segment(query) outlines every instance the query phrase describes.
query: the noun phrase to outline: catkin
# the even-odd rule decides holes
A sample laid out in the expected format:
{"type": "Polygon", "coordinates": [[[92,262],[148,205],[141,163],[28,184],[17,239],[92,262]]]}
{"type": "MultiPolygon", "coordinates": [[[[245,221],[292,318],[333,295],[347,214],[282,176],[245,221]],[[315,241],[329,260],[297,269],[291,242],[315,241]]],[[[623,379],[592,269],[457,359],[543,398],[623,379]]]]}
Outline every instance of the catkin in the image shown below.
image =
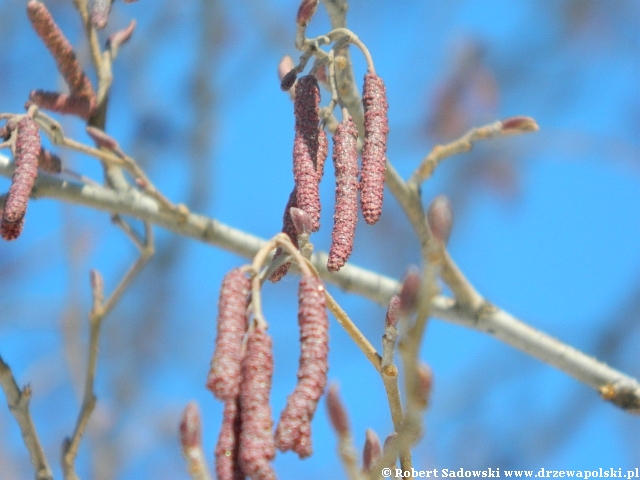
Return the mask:
{"type": "Polygon", "coordinates": [[[86,120],[91,116],[95,108],[95,98],[72,94],[70,95],[57,92],[53,92],[40,90],[32,90],[29,96],[29,101],[25,106],[27,107],[33,103],[42,109],[53,111],[58,113],[75,115],[86,120]]]}
{"type": "Polygon", "coordinates": [[[296,86],[294,105],[295,125],[295,132],[293,158],[293,171],[296,188],[297,206],[308,213],[312,219],[314,232],[320,228],[320,203],[318,187],[319,180],[316,167],[318,152],[318,132],[320,95],[317,80],[314,75],[307,75],[300,78],[296,86]]]}
{"type": "Polygon", "coordinates": [[[245,476],[240,467],[238,458],[239,446],[239,439],[241,427],[241,416],[239,404],[239,400],[237,399],[225,402],[223,417],[223,422],[220,431],[217,444],[214,452],[216,473],[218,480],[244,480],[245,476]]]}
{"type": "Polygon", "coordinates": [[[276,445],[281,451],[293,450],[302,458],[310,456],[312,452],[310,423],[313,417],[319,400],[326,384],[328,368],[328,322],[324,286],[319,278],[312,276],[303,276],[299,288],[299,301],[298,320],[300,328],[301,349],[298,372],[298,382],[294,391],[288,398],[286,406],[281,414],[276,433],[276,445]]]}
{"type": "Polygon", "coordinates": [[[44,4],[38,1],[32,0],[27,3],[27,13],[34,29],[49,50],[56,62],[58,69],[67,83],[72,94],[94,98],[95,94],[90,82],[84,73],[77,60],[72,46],[54,21],[50,13],[44,4]]]}
{"type": "Polygon", "coordinates": [[[250,288],[250,280],[237,268],[230,271],[224,278],[219,296],[216,345],[207,380],[207,388],[211,390],[216,397],[222,400],[232,400],[238,397],[241,370],[242,350],[242,341],[247,329],[246,308],[247,308],[250,288]]]}
{"type": "MultiPolygon", "coordinates": [[[[292,219],[290,213],[290,207],[297,207],[296,192],[295,186],[290,195],[284,211],[282,232],[288,235],[294,245],[297,247],[297,233],[292,219]]],[[[269,280],[273,283],[277,282],[286,275],[292,263],[288,262],[280,266],[270,275],[269,280]]],[[[273,258],[274,260],[284,254],[282,248],[277,248],[273,258]]]]}
{"type": "Polygon", "coordinates": [[[339,270],[345,263],[352,251],[357,219],[358,170],[357,157],[357,129],[350,116],[349,117],[338,124],[334,134],[334,142],[333,157],[336,181],[334,224],[332,234],[332,241],[327,264],[328,270],[334,272],[339,270]]]}
{"type": "Polygon", "coordinates": [[[18,237],[21,232],[27,207],[27,203],[37,175],[38,158],[41,146],[38,124],[31,118],[25,115],[17,125],[17,133],[15,153],[15,169],[10,188],[7,194],[2,214],[2,226],[0,232],[5,240],[12,240],[18,237]]]}
{"type": "Polygon", "coordinates": [[[273,368],[272,339],[259,325],[249,333],[246,349],[246,353],[242,363],[242,382],[240,387],[241,429],[239,440],[239,461],[243,472],[254,480],[275,480],[275,474],[269,462],[275,457],[275,446],[272,431],[272,425],[271,410],[269,401],[273,368]]]}
{"type": "Polygon", "coordinates": [[[361,205],[363,216],[366,222],[371,225],[376,223],[381,215],[384,189],[384,179],[386,168],[386,151],[388,132],[388,120],[387,116],[388,106],[385,87],[381,78],[374,73],[366,73],[364,81],[363,97],[364,113],[364,125],[365,135],[362,153],[361,191],[361,205]]]}
{"type": "Polygon", "coordinates": [[[41,147],[38,157],[38,168],[48,173],[56,174],[60,173],[62,169],[62,165],[61,160],[57,155],[41,147]]]}

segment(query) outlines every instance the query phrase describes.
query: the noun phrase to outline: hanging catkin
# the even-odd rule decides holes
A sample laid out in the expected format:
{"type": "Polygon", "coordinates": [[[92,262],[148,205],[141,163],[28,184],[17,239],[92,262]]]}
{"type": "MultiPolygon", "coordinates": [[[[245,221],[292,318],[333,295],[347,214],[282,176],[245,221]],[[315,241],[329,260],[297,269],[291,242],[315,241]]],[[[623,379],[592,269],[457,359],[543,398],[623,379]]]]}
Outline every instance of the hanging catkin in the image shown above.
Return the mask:
{"type": "Polygon", "coordinates": [[[6,240],[14,240],[21,234],[28,201],[37,175],[38,160],[41,144],[38,126],[32,118],[25,116],[18,122],[15,153],[15,170],[2,212],[2,218],[0,226],[0,235],[6,240]]]}
{"type": "Polygon", "coordinates": [[[319,180],[316,167],[318,152],[318,132],[320,95],[317,80],[314,75],[306,75],[299,79],[296,86],[294,105],[295,125],[295,132],[293,158],[293,170],[296,189],[297,206],[308,213],[312,219],[314,232],[320,228],[320,203],[318,187],[319,180]]]}
{"type": "Polygon", "coordinates": [[[239,440],[239,461],[243,472],[254,480],[275,480],[275,474],[269,462],[275,457],[275,446],[272,431],[272,423],[270,404],[270,393],[273,370],[272,339],[258,324],[249,334],[246,349],[246,353],[242,363],[242,382],[240,388],[241,430],[239,440]]]}
{"type": "Polygon", "coordinates": [[[233,269],[224,278],[220,292],[218,308],[216,345],[207,380],[207,388],[211,390],[216,397],[222,400],[231,400],[237,398],[239,390],[242,354],[242,341],[247,329],[246,308],[247,308],[250,288],[250,281],[240,269],[233,269]]]}
{"type": "Polygon", "coordinates": [[[345,263],[352,251],[357,218],[358,169],[357,160],[357,129],[350,116],[338,124],[333,137],[334,141],[333,156],[336,180],[334,224],[332,234],[332,241],[327,264],[328,270],[334,272],[339,270],[345,263]]]}
{"type": "Polygon", "coordinates": [[[50,13],[44,4],[38,1],[32,0],[27,3],[27,13],[33,27],[36,32],[41,38],[56,62],[58,69],[65,80],[72,94],[95,98],[94,91],[89,80],[84,73],[77,60],[72,46],[54,21],[50,13]]]}
{"type": "Polygon", "coordinates": [[[323,282],[319,278],[312,276],[303,276],[299,288],[299,301],[298,320],[300,328],[301,349],[298,372],[298,382],[294,391],[288,398],[286,406],[281,414],[276,433],[276,445],[281,451],[293,450],[302,458],[310,456],[312,452],[310,424],[327,381],[328,363],[328,322],[323,282]]]}
{"type": "Polygon", "coordinates": [[[238,458],[239,448],[239,439],[241,427],[241,416],[238,399],[225,401],[223,416],[223,421],[214,453],[216,473],[218,480],[244,480],[245,476],[240,467],[238,458]]]}
{"type": "Polygon", "coordinates": [[[373,73],[366,73],[364,81],[363,97],[364,113],[364,125],[365,135],[362,153],[361,191],[361,205],[363,216],[366,222],[371,225],[376,223],[381,215],[384,189],[384,179],[386,168],[386,151],[388,132],[388,120],[387,116],[388,106],[385,87],[381,78],[373,73]]]}

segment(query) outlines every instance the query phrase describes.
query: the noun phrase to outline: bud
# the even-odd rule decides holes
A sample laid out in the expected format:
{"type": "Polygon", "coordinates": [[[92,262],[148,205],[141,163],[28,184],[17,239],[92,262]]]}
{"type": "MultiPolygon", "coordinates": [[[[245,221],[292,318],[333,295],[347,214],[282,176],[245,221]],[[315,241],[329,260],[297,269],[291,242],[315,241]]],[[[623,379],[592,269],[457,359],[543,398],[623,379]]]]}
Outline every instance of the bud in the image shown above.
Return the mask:
{"type": "Polygon", "coordinates": [[[301,349],[298,373],[298,382],[294,391],[288,398],[285,408],[281,414],[275,437],[276,445],[281,451],[294,450],[302,459],[312,454],[311,439],[311,428],[310,424],[327,381],[328,361],[328,321],[323,281],[314,276],[303,276],[300,283],[298,296],[299,300],[298,321],[300,328],[300,337],[301,349]]]}
{"type": "Polygon", "coordinates": [[[57,174],[61,172],[62,168],[61,159],[56,155],[45,149],[41,147],[38,157],[38,168],[48,173],[57,174]]]}
{"type": "Polygon", "coordinates": [[[39,90],[32,90],[29,96],[29,102],[24,106],[28,107],[32,104],[36,104],[39,108],[52,111],[63,114],[68,114],[75,115],[86,120],[92,115],[95,108],[95,98],[84,96],[39,90]]]}
{"type": "Polygon", "coordinates": [[[350,116],[338,124],[334,134],[333,158],[335,171],[336,181],[334,224],[332,234],[332,241],[328,259],[327,267],[330,272],[338,271],[346,262],[352,251],[358,214],[357,200],[358,186],[357,139],[357,129],[350,116]]]}
{"type": "Polygon", "coordinates": [[[309,25],[308,24],[315,13],[320,0],[302,0],[302,1],[298,10],[297,17],[296,21],[298,25],[303,26],[309,25]]]}
{"type": "Polygon", "coordinates": [[[417,391],[419,404],[424,410],[428,405],[433,385],[433,374],[431,368],[424,363],[420,362],[417,368],[417,391]]]}
{"type": "Polygon", "coordinates": [[[415,267],[410,267],[405,275],[399,296],[400,299],[399,304],[399,312],[405,315],[409,314],[417,308],[419,296],[421,280],[419,270],[415,267]]]}
{"type": "Polygon", "coordinates": [[[103,29],[106,26],[111,8],[112,0],[94,0],[92,5],[91,14],[91,22],[94,27],[99,30],[103,29]]]}
{"type": "Polygon", "coordinates": [[[192,401],[188,403],[183,411],[179,428],[181,445],[184,452],[200,446],[201,442],[201,423],[200,414],[197,403],[192,401]]]}
{"type": "Polygon", "coordinates": [[[24,116],[17,126],[17,134],[15,150],[15,162],[16,166],[2,212],[2,216],[0,232],[5,240],[13,240],[19,236],[22,230],[28,201],[37,175],[38,156],[41,148],[39,129],[36,123],[32,118],[24,116]]]}
{"type": "Polygon", "coordinates": [[[129,41],[133,33],[136,26],[136,22],[134,18],[127,27],[116,32],[109,36],[106,44],[107,48],[111,51],[112,59],[116,58],[120,46],[129,41]]]}
{"type": "Polygon", "coordinates": [[[307,234],[307,235],[311,233],[312,222],[310,216],[304,211],[300,209],[295,207],[290,207],[290,216],[295,227],[295,229],[298,235],[303,234],[307,234]]]}
{"type": "Polygon", "coordinates": [[[90,98],[94,98],[95,94],[89,80],[84,73],[77,60],[73,48],[60,29],[55,23],[50,13],[44,4],[38,1],[32,0],[27,3],[27,13],[34,29],[54,58],[58,68],[73,95],[84,96],[90,98]]]}
{"type": "Polygon", "coordinates": [[[272,341],[268,334],[258,324],[249,334],[246,349],[246,353],[242,363],[242,382],[240,388],[241,422],[242,426],[239,439],[239,462],[243,472],[254,480],[275,480],[275,474],[269,462],[275,457],[275,446],[272,434],[272,422],[270,404],[270,393],[273,368],[272,341]]]}
{"type": "Polygon", "coordinates": [[[427,212],[427,219],[430,228],[435,238],[446,246],[451,232],[453,215],[451,203],[447,197],[443,195],[438,195],[431,203],[427,212]]]}
{"type": "Polygon", "coordinates": [[[333,383],[329,388],[327,393],[326,402],[330,421],[333,427],[341,438],[342,437],[349,435],[350,429],[347,412],[339,396],[337,384],[333,383]]]}
{"type": "Polygon", "coordinates": [[[86,132],[92,139],[98,147],[102,147],[108,150],[113,151],[121,151],[118,142],[112,137],[102,130],[96,127],[92,126],[86,126],[86,132]]]}
{"type": "Polygon", "coordinates": [[[362,156],[361,189],[361,205],[363,216],[368,224],[372,225],[376,223],[381,215],[384,189],[384,180],[386,168],[386,152],[388,132],[389,131],[387,114],[388,108],[384,83],[380,77],[372,73],[366,73],[364,81],[363,95],[365,136],[363,145],[362,156]]]}
{"type": "Polygon", "coordinates": [[[514,134],[531,132],[538,131],[539,127],[534,119],[530,117],[522,116],[515,116],[504,119],[501,121],[502,131],[505,134],[514,134]]]}
{"type": "Polygon", "coordinates": [[[100,305],[104,298],[104,282],[103,278],[98,270],[92,269],[90,272],[90,284],[94,300],[94,304],[100,305]]]}
{"type": "Polygon", "coordinates": [[[365,443],[363,451],[363,473],[370,473],[373,467],[377,462],[381,456],[382,447],[378,435],[371,429],[367,429],[366,432],[365,443]]]}
{"type": "Polygon", "coordinates": [[[316,78],[312,75],[307,75],[298,79],[294,102],[295,132],[293,159],[293,169],[297,195],[297,207],[302,209],[311,216],[313,224],[312,231],[317,231],[320,226],[320,202],[318,188],[319,178],[316,170],[318,151],[318,131],[320,94],[316,78]]]}
{"type": "Polygon", "coordinates": [[[8,140],[10,138],[11,134],[15,129],[16,128],[16,124],[14,120],[10,119],[6,123],[3,127],[0,127],[0,137],[4,141],[8,140]]]}
{"type": "Polygon", "coordinates": [[[386,315],[385,322],[386,327],[395,327],[398,320],[397,316],[400,305],[400,295],[394,295],[390,301],[386,315]]]}
{"type": "Polygon", "coordinates": [[[232,400],[238,396],[239,390],[242,350],[242,341],[247,329],[246,309],[248,305],[248,297],[250,289],[250,280],[237,268],[230,271],[224,278],[220,293],[218,308],[216,345],[207,380],[207,387],[218,398],[222,400],[232,400]]]}

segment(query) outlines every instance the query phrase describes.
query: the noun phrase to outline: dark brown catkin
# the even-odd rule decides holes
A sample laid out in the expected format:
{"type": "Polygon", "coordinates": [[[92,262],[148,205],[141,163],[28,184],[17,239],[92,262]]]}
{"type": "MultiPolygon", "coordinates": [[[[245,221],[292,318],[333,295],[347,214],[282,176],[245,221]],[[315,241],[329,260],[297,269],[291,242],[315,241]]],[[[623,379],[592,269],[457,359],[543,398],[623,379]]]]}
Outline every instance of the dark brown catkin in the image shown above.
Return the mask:
{"type": "Polygon", "coordinates": [[[293,170],[297,196],[297,206],[308,213],[312,217],[314,233],[320,226],[320,203],[318,187],[319,180],[316,167],[318,152],[318,139],[319,107],[320,95],[317,80],[314,75],[307,75],[300,78],[296,85],[294,105],[295,125],[295,132],[293,158],[293,170]]]}
{"type": "MultiPolygon", "coordinates": [[[[284,211],[282,232],[286,234],[297,248],[297,233],[290,214],[290,207],[297,207],[296,192],[295,186],[290,195],[284,211]]],[[[287,262],[276,269],[268,279],[273,283],[278,282],[281,278],[285,276],[290,267],[291,263],[287,262]]],[[[277,248],[273,258],[274,261],[283,254],[282,248],[277,248]]]]}
{"type": "Polygon", "coordinates": [[[327,264],[328,270],[334,272],[339,270],[345,263],[351,254],[357,221],[358,168],[357,159],[357,129],[350,116],[349,117],[338,124],[333,137],[334,141],[333,156],[336,180],[334,224],[332,234],[332,241],[327,264]]]}
{"type": "Polygon", "coordinates": [[[212,358],[206,386],[218,398],[225,401],[234,399],[238,396],[241,370],[242,350],[242,341],[247,329],[246,308],[247,308],[250,288],[250,281],[241,270],[236,268],[230,271],[224,278],[220,292],[218,307],[216,347],[212,358]]]}
{"type": "Polygon", "coordinates": [[[74,115],[86,120],[91,116],[95,108],[95,98],[78,95],[70,95],[57,92],[52,92],[40,90],[32,90],[29,96],[29,100],[25,106],[28,108],[32,103],[43,109],[53,111],[58,113],[74,115]]]}
{"type": "Polygon", "coordinates": [[[218,480],[244,480],[245,476],[240,467],[238,458],[239,448],[239,439],[241,428],[241,414],[239,404],[239,399],[225,401],[223,416],[223,422],[220,431],[217,444],[214,452],[216,473],[218,480]]]}
{"type": "Polygon", "coordinates": [[[381,78],[374,73],[366,73],[364,81],[363,97],[364,113],[364,123],[365,135],[362,153],[361,191],[361,205],[363,216],[366,222],[371,225],[376,223],[381,215],[384,189],[384,179],[386,168],[386,151],[388,132],[388,120],[387,116],[388,106],[385,87],[381,78]]]}
{"type": "Polygon", "coordinates": [[[18,237],[21,232],[24,221],[28,200],[37,175],[38,158],[41,146],[39,129],[36,123],[32,118],[24,116],[17,125],[17,131],[15,154],[15,169],[10,188],[3,207],[0,233],[5,240],[12,240],[18,237]]]}
{"type": "Polygon", "coordinates": [[[271,417],[270,394],[273,366],[272,341],[270,337],[259,325],[249,333],[246,349],[246,353],[242,363],[242,381],[240,387],[241,428],[239,440],[239,461],[243,472],[254,480],[275,480],[276,476],[269,462],[275,457],[275,446],[272,431],[273,422],[271,417]]]}
{"type": "Polygon", "coordinates": [[[44,4],[38,1],[32,0],[27,3],[27,13],[34,29],[50,52],[56,62],[58,69],[67,83],[72,94],[89,97],[95,97],[95,93],[89,80],[84,73],[77,60],[72,46],[54,21],[50,13],[44,4]]]}
{"type": "Polygon", "coordinates": [[[276,433],[276,445],[281,451],[293,450],[302,458],[310,456],[312,452],[310,423],[314,415],[317,405],[326,385],[328,368],[328,320],[323,282],[318,278],[313,276],[303,276],[299,288],[299,301],[298,320],[300,328],[301,349],[298,372],[298,382],[294,391],[288,398],[286,406],[281,414],[276,433]]]}

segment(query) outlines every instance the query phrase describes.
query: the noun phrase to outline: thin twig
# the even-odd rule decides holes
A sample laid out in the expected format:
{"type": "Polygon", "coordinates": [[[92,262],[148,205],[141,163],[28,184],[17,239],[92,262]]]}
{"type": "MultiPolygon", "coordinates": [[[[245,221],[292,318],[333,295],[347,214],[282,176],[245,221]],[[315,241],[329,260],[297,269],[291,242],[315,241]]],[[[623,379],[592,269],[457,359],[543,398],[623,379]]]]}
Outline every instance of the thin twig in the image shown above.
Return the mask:
{"type": "Polygon", "coordinates": [[[10,410],[17,422],[21,431],[22,437],[35,470],[37,480],[52,480],[53,476],[46,458],[30,414],[29,407],[29,403],[31,395],[31,388],[27,385],[21,391],[8,364],[6,364],[0,355],[0,385],[4,392],[10,410]]]}

